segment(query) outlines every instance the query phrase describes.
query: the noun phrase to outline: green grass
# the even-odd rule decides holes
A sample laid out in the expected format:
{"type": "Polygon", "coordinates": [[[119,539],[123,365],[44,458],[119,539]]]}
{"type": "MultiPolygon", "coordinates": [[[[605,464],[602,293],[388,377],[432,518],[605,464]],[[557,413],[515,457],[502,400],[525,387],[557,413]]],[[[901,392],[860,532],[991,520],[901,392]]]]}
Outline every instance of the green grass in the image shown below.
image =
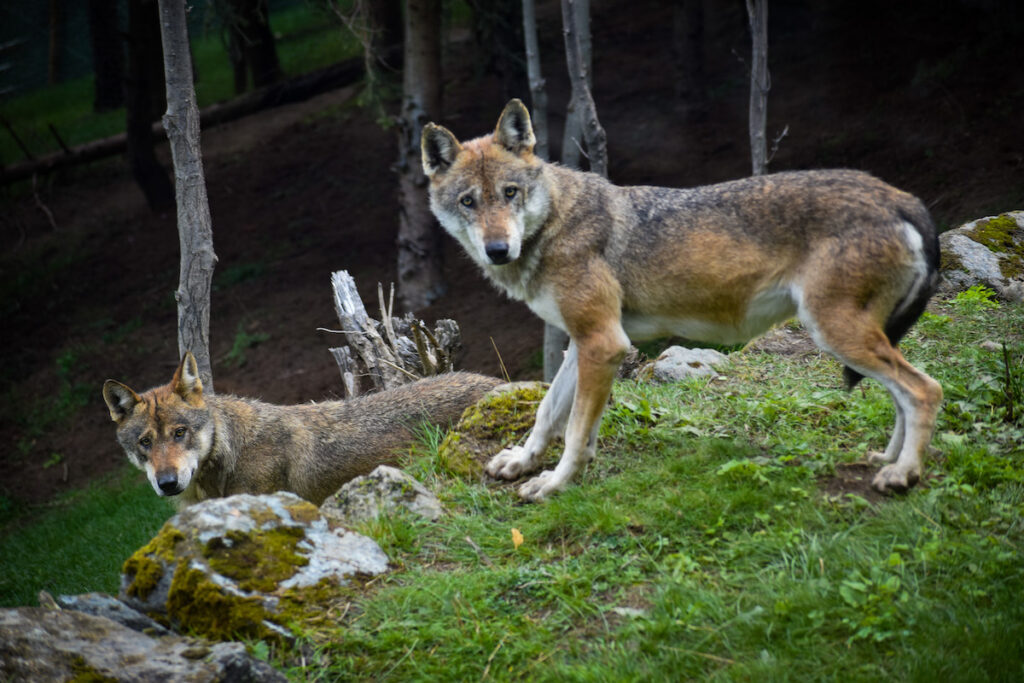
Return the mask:
{"type": "Polygon", "coordinates": [[[164,499],[158,498],[141,473],[132,468],[57,502],[51,507],[28,510],[5,510],[2,515],[9,520],[0,533],[0,606],[37,605],[37,593],[43,589],[55,595],[101,591],[117,595],[121,565],[131,552],[145,544],[173,513],[173,507],[164,499]]]}
{"type": "MultiPolygon", "coordinates": [[[[936,306],[902,344],[907,357],[941,381],[947,393],[923,483],[907,495],[874,503],[855,493],[827,495],[821,483],[839,467],[885,445],[894,415],[885,391],[868,381],[849,394],[840,390],[840,366],[828,358],[736,354],[721,378],[661,386],[619,381],[601,431],[599,454],[571,488],[544,505],[522,504],[511,486],[489,486],[452,476],[437,464],[438,431],[423,429],[421,451],[407,469],[439,494],[450,513],[436,523],[398,514],[362,524],[356,529],[377,539],[396,567],[332,624],[303,632],[295,655],[261,644],[256,649],[297,680],[450,680],[627,681],[724,680],[1020,680],[1024,673],[1024,401],[1024,305],[980,305],[978,293],[936,306]]],[[[39,588],[61,591],[111,590],[120,562],[150,537],[166,514],[144,482],[128,479],[117,489],[86,495],[3,538],[5,602],[30,604],[39,588]],[[102,559],[106,568],[57,586],[56,568],[82,568],[102,559]],[[96,545],[130,529],[138,533],[107,548],[96,545]],[[151,511],[142,515],[122,495],[151,511]],[[130,518],[106,522],[121,510],[130,518]]]]}
{"type": "Polygon", "coordinates": [[[696,380],[663,388],[620,381],[603,427],[599,455],[572,488],[543,506],[519,504],[512,487],[489,488],[439,472],[429,451],[410,470],[440,492],[452,514],[435,524],[396,515],[361,528],[378,539],[398,566],[337,628],[306,634],[315,654],[304,661],[279,659],[294,680],[626,680],[1019,680],[1024,673],[1024,601],[1024,422],[1009,420],[998,399],[1015,376],[1024,376],[1024,306],[990,308],[967,298],[926,317],[904,345],[906,354],[948,386],[936,444],[943,453],[929,462],[927,482],[908,495],[874,504],[857,495],[826,497],[819,482],[840,464],[884,447],[893,416],[886,392],[868,382],[851,394],[840,391],[840,366],[829,359],[738,355],[722,380],[696,380]],[[1002,379],[1003,355],[980,347],[984,341],[1008,342],[1011,380],[1002,379]],[[516,549],[512,528],[525,539],[516,549]]]}
{"type": "MultiPolygon", "coordinates": [[[[0,103],[0,116],[9,121],[36,158],[61,149],[47,126],[52,123],[66,144],[73,146],[121,132],[125,125],[125,113],[123,109],[100,113],[93,112],[93,77],[87,76],[37,90],[0,103]]],[[[358,43],[333,15],[315,3],[301,3],[272,14],[270,24],[278,39],[276,45],[281,66],[286,75],[296,75],[335,63],[360,53],[358,43]]],[[[196,86],[196,97],[200,107],[229,99],[234,96],[232,70],[219,31],[213,28],[192,35],[192,55],[199,77],[196,86]]],[[[24,160],[24,155],[9,134],[0,135],[0,164],[9,164],[24,160]]]]}

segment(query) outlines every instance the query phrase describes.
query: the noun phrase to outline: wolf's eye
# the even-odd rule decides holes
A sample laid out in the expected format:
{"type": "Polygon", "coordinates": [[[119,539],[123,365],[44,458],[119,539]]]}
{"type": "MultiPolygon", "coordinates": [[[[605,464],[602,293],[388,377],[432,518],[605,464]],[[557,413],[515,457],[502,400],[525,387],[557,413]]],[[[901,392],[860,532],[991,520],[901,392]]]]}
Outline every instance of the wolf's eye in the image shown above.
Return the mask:
{"type": "Polygon", "coordinates": [[[504,189],[504,194],[506,198],[511,199],[515,197],[517,193],[517,188],[514,186],[509,186],[504,189]]]}
{"type": "Polygon", "coordinates": [[[139,440],[139,444],[142,448],[147,450],[151,447],[152,443],[152,439],[148,436],[144,436],[139,440]]]}
{"type": "Polygon", "coordinates": [[[460,198],[460,203],[464,206],[468,208],[472,208],[474,206],[475,202],[472,196],[467,195],[460,198]]]}
{"type": "Polygon", "coordinates": [[[184,427],[178,427],[174,432],[175,439],[182,439],[185,435],[188,430],[184,427]]]}

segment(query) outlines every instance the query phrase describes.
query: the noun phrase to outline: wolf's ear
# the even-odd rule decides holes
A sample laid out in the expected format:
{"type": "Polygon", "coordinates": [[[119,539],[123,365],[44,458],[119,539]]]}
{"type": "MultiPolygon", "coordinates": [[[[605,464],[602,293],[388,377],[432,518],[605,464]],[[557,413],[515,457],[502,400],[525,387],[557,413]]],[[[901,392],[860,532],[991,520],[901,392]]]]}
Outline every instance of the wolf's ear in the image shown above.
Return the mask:
{"type": "Polygon", "coordinates": [[[113,421],[119,423],[132,412],[133,408],[142,400],[131,388],[117,381],[109,379],[104,383],[102,393],[113,421]]]}
{"type": "Polygon", "coordinates": [[[187,351],[181,361],[171,381],[171,386],[174,392],[186,399],[192,395],[201,396],[203,388],[199,375],[197,361],[191,352],[187,351]]]}
{"type": "Polygon", "coordinates": [[[536,140],[528,110],[522,101],[518,99],[512,99],[506,106],[501,115],[495,130],[494,137],[495,142],[518,155],[532,153],[536,140]]]}
{"type": "Polygon", "coordinates": [[[428,178],[445,171],[450,167],[461,150],[461,146],[453,134],[445,128],[429,122],[424,126],[421,137],[421,154],[424,173],[428,178]]]}

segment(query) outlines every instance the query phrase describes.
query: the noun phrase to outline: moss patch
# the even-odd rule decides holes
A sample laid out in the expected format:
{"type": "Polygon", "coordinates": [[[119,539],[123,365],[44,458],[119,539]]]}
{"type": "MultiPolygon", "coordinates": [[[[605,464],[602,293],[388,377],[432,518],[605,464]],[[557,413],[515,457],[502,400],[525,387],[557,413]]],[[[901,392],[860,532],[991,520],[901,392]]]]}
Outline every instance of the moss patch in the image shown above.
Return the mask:
{"type": "Polygon", "coordinates": [[[539,385],[527,385],[485,398],[466,409],[457,425],[446,436],[439,448],[438,454],[441,466],[454,474],[475,477],[480,475],[483,466],[495,453],[521,440],[533,426],[538,407],[547,390],[539,385]]]}
{"type": "Polygon", "coordinates": [[[181,531],[167,523],[153,539],[127,559],[122,568],[122,572],[129,578],[130,582],[126,590],[127,596],[145,600],[161,581],[167,566],[175,562],[175,547],[186,538],[181,531]]]}
{"type": "Polygon", "coordinates": [[[1004,277],[1009,278],[1015,278],[1024,275],[1024,230],[1018,226],[1016,221],[1010,214],[1003,214],[992,218],[980,221],[967,234],[970,238],[994,252],[1001,255],[1000,267],[1004,277]]]}
{"type": "Polygon", "coordinates": [[[208,638],[221,641],[237,638],[267,639],[281,641],[281,634],[268,627],[265,621],[271,617],[260,598],[226,594],[221,587],[215,584],[200,570],[189,567],[187,562],[181,562],[173,578],[167,602],[168,613],[173,620],[208,638]]]}
{"type": "Polygon", "coordinates": [[[279,583],[293,577],[298,567],[308,565],[308,559],[295,549],[304,536],[304,529],[297,527],[276,527],[268,530],[246,533],[235,531],[228,532],[225,537],[216,537],[210,540],[203,549],[203,554],[212,570],[235,581],[240,589],[250,592],[258,591],[265,593],[272,592],[279,583]]]}

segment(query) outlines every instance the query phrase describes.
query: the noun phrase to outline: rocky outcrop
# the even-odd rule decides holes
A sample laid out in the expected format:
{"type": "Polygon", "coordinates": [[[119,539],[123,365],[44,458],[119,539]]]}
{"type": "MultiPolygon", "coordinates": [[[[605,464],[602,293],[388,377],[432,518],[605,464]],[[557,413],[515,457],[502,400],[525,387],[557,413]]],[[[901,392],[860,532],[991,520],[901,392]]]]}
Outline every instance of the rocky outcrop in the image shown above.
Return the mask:
{"type": "Polygon", "coordinates": [[[411,476],[396,468],[382,465],[368,474],[347,482],[340,490],[324,501],[320,508],[321,513],[330,519],[342,524],[350,524],[374,519],[381,515],[404,510],[432,521],[438,519],[443,513],[443,509],[437,497],[411,476]]]}
{"type": "Polygon", "coordinates": [[[248,655],[241,643],[208,644],[196,639],[170,635],[155,638],[103,617],[76,611],[25,607],[0,610],[0,679],[22,681],[177,681],[214,682],[283,682],[288,679],[265,663],[248,655]]]}
{"type": "Polygon", "coordinates": [[[170,519],[152,541],[132,555],[124,564],[120,599],[135,609],[176,630],[196,633],[217,641],[241,637],[287,641],[292,636],[284,624],[322,619],[325,604],[340,592],[388,570],[388,558],[373,540],[348,530],[325,518],[314,505],[292,494],[283,492],[271,495],[239,495],[205,501],[187,508],[170,519]]]}
{"type": "Polygon", "coordinates": [[[973,221],[953,230],[947,231],[940,236],[942,282],[940,288],[947,292],[958,292],[980,284],[991,288],[1002,298],[1012,301],[1024,301],[1024,211],[1016,211],[973,221]]]}
{"type": "Polygon", "coordinates": [[[637,379],[659,383],[676,382],[691,377],[714,377],[720,374],[718,368],[728,363],[728,357],[717,351],[705,348],[692,349],[680,346],[671,346],[663,351],[654,361],[641,367],[637,374],[637,379]]]}

